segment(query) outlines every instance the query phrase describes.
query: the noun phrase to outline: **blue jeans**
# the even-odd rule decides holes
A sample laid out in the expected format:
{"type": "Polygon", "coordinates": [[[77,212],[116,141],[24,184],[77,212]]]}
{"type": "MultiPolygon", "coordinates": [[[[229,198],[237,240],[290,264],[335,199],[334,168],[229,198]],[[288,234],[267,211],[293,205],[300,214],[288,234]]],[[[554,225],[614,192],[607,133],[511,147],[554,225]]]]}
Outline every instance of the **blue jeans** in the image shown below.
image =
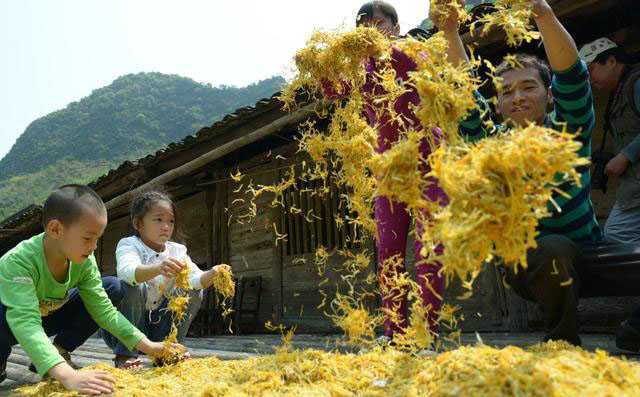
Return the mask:
{"type": "MultiPolygon", "coordinates": [[[[81,298],[76,288],[71,288],[69,292],[69,299],[61,308],[47,316],[42,318],[42,325],[45,332],[48,336],[55,335],[53,343],[70,352],[82,345],[92,335],[98,330],[98,326],[87,311],[81,298]]],[[[0,304],[0,362],[6,361],[10,355],[12,346],[18,344],[6,320],[6,306],[0,304]]],[[[121,282],[117,277],[102,277],[103,287],[114,306],[118,306],[124,295],[121,282]]]]}
{"type": "Polygon", "coordinates": [[[617,202],[612,209],[605,224],[604,232],[606,241],[614,243],[631,243],[635,244],[640,243],[640,207],[634,208],[627,210],[621,210],[617,202]]]}
{"type": "MultiPolygon", "coordinates": [[[[118,307],[119,311],[135,326],[147,336],[152,341],[158,342],[164,340],[170,332],[172,321],[172,315],[167,309],[167,299],[165,298],[159,307],[150,311],[145,306],[147,295],[146,290],[147,286],[144,282],[133,287],[123,281],[122,286],[124,296],[118,307]]],[[[203,290],[191,290],[189,293],[189,303],[187,312],[184,318],[178,326],[178,333],[177,337],[179,342],[183,341],[186,334],[202,303],[203,290]]],[[[101,330],[101,336],[105,342],[113,351],[117,355],[132,357],[137,357],[139,352],[129,350],[116,338],[105,330],[101,330]]]]}

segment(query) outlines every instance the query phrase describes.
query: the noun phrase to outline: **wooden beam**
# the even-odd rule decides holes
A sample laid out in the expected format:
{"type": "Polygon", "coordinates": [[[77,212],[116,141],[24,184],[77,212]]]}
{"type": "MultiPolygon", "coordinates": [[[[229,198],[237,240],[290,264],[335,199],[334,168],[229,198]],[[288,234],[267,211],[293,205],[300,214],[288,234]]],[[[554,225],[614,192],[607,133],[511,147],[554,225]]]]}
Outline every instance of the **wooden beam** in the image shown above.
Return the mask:
{"type": "MultiPolygon", "coordinates": [[[[471,36],[471,32],[467,32],[462,35],[463,42],[467,45],[472,45],[475,47],[482,47],[504,41],[506,46],[506,36],[503,30],[497,27],[495,27],[489,30],[485,36],[481,34],[482,25],[479,25],[476,30],[475,34],[471,36]]],[[[595,5],[599,3],[604,3],[606,0],[550,0],[549,3],[558,18],[563,18],[578,10],[587,8],[595,5]]]]}
{"type": "Polygon", "coordinates": [[[286,115],[265,126],[258,129],[246,135],[218,147],[202,155],[197,158],[159,176],[144,184],[109,201],[106,205],[108,209],[116,207],[128,202],[139,193],[145,190],[165,184],[177,178],[187,175],[208,164],[249,144],[260,140],[274,133],[291,124],[297,123],[302,121],[318,111],[325,105],[320,102],[314,102],[292,113],[286,115]]]}

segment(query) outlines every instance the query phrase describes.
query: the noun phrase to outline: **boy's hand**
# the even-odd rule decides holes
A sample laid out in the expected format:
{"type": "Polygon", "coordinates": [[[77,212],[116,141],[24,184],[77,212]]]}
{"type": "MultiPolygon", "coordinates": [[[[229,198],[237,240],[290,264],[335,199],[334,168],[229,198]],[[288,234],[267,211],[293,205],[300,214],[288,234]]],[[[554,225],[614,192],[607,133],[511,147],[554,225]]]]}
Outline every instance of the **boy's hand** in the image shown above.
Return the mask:
{"type": "Polygon", "coordinates": [[[110,394],[114,392],[115,379],[108,372],[98,371],[81,371],[71,370],[74,372],[69,372],[62,378],[58,379],[67,390],[76,391],[82,394],[93,395],[110,394]]]}
{"type": "Polygon", "coordinates": [[[157,265],[159,273],[160,274],[166,277],[173,278],[184,269],[186,265],[182,262],[176,259],[172,258],[168,258],[162,262],[157,265]]]}

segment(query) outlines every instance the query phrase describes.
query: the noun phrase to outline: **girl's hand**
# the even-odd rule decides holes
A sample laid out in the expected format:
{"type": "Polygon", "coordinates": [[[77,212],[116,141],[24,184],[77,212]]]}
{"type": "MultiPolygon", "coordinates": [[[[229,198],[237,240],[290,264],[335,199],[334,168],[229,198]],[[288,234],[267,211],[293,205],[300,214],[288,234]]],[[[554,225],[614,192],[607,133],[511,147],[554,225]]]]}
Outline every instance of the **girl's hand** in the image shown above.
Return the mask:
{"type": "Polygon", "coordinates": [[[177,274],[181,272],[186,266],[183,262],[173,258],[168,258],[163,261],[157,265],[159,274],[169,278],[175,278],[177,274]]]}
{"type": "Polygon", "coordinates": [[[231,268],[230,266],[225,264],[220,264],[222,265],[217,265],[212,268],[212,271],[215,273],[226,270],[230,272],[231,268]]]}
{"type": "Polygon", "coordinates": [[[163,342],[153,342],[144,337],[135,348],[152,357],[160,357],[164,355],[168,352],[181,352],[181,360],[191,357],[186,347],[178,343],[174,343],[166,344],[163,342]]]}
{"type": "Polygon", "coordinates": [[[224,264],[214,266],[210,269],[204,272],[201,277],[201,283],[203,288],[206,289],[212,286],[215,278],[218,273],[225,270],[231,271],[231,266],[224,264]]]}

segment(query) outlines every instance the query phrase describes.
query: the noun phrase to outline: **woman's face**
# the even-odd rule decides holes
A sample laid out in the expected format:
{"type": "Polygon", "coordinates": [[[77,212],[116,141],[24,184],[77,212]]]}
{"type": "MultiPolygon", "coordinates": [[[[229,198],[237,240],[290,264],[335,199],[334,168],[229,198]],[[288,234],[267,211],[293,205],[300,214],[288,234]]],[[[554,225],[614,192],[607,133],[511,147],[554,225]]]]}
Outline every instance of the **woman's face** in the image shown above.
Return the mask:
{"type": "Polygon", "coordinates": [[[399,25],[393,22],[392,19],[387,16],[378,9],[375,9],[373,16],[371,19],[364,23],[365,26],[373,27],[377,29],[387,37],[393,37],[399,35],[399,25]]]}

